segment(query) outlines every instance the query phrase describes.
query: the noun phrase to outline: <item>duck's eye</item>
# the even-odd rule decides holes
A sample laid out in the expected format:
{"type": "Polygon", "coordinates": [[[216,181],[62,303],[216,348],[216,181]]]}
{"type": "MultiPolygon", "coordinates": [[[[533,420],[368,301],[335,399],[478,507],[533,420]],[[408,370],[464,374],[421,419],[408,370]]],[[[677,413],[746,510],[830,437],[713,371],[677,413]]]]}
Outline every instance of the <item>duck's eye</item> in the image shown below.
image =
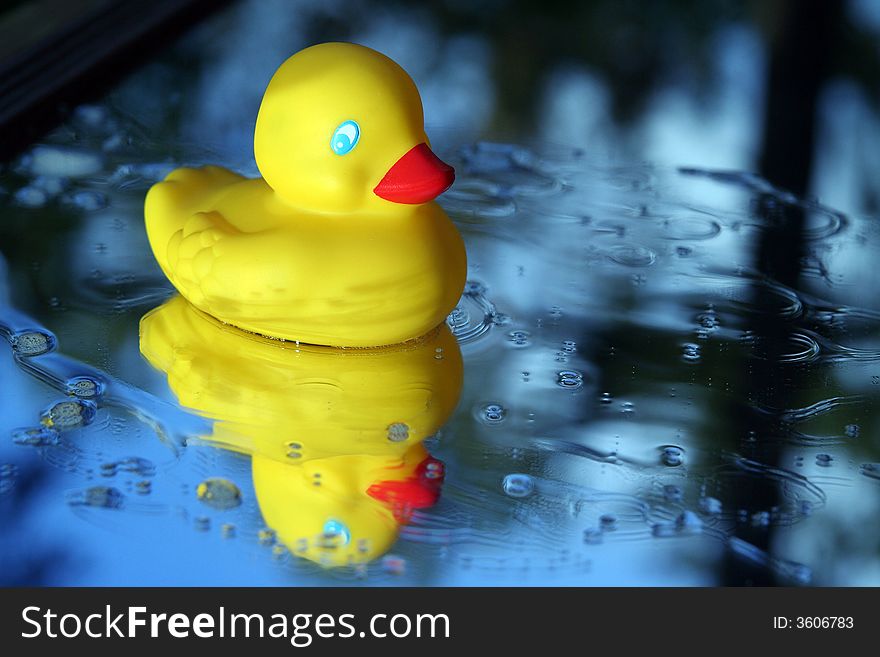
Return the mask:
{"type": "Polygon", "coordinates": [[[351,151],[356,145],[359,139],[360,132],[358,124],[354,121],[346,120],[336,128],[333,134],[330,145],[333,152],[339,155],[344,155],[351,151]]]}
{"type": "Polygon", "coordinates": [[[326,521],[323,528],[324,536],[332,540],[334,539],[338,541],[340,546],[345,546],[351,541],[351,535],[350,531],[346,525],[340,521],[332,518],[326,521]]]}

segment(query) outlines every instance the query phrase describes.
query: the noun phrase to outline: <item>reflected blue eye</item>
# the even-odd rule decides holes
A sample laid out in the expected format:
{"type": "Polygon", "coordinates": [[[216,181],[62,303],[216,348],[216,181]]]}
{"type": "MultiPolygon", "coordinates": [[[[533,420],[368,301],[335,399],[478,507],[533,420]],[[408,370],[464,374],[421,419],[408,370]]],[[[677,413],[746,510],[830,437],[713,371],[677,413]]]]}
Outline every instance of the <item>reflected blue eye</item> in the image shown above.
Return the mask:
{"type": "Polygon", "coordinates": [[[358,124],[351,120],[345,121],[336,128],[333,134],[330,145],[332,150],[338,155],[344,155],[351,151],[356,145],[359,139],[360,132],[358,124]]]}
{"type": "Polygon", "coordinates": [[[325,535],[339,537],[342,545],[347,545],[351,540],[351,533],[347,526],[343,523],[335,519],[328,519],[325,523],[323,529],[325,535]]]}

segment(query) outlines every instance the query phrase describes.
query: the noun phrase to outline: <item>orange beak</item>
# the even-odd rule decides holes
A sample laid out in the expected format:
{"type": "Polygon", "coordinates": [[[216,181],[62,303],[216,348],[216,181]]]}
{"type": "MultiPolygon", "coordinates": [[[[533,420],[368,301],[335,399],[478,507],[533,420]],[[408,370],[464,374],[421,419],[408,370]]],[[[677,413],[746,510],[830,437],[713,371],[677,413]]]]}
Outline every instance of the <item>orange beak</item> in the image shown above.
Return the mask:
{"type": "Polygon", "coordinates": [[[379,197],[392,202],[407,204],[420,204],[432,200],[452,186],[455,176],[454,169],[437,157],[425,143],[420,143],[403,155],[389,170],[373,191],[379,197]]]}

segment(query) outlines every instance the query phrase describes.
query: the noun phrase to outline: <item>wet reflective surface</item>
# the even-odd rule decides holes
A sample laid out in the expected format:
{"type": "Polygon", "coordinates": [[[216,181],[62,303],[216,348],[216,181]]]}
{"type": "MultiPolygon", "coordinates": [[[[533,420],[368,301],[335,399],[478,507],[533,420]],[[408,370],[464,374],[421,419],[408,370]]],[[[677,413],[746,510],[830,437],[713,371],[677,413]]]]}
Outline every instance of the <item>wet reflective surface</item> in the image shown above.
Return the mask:
{"type": "MultiPolygon", "coordinates": [[[[146,123],[150,109],[131,102],[144,88],[176,88],[179,79],[161,80],[186,47],[160,66],[147,69],[105,103],[79,108],[69,123],[2,170],[3,260],[0,281],[0,518],[4,584],[269,584],[466,585],[470,584],[687,585],[748,584],[877,585],[880,581],[880,451],[877,404],[880,397],[880,326],[875,265],[880,239],[876,217],[781,191],[755,174],[668,164],[621,164],[578,147],[524,139],[530,146],[476,140],[464,130],[431,131],[431,91],[425,95],[433,146],[457,168],[457,183],[440,201],[466,239],[470,283],[437,343],[378,355],[336,353],[265,341],[217,325],[176,298],[151,256],[143,230],[142,203],[146,188],[176,166],[222,161],[252,175],[247,130],[207,135],[210,92],[179,138],[146,123]]],[[[247,116],[246,102],[223,117],[247,116]]]]}

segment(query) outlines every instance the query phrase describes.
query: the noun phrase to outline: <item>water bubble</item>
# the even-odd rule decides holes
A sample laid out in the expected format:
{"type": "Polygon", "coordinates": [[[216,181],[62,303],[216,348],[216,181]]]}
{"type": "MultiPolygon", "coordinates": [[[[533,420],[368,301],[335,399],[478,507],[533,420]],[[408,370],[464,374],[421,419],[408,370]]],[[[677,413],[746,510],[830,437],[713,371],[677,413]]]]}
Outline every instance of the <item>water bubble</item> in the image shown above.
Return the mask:
{"type": "Polygon", "coordinates": [[[556,382],[558,386],[572,390],[579,389],[583,383],[583,374],[574,370],[564,370],[557,373],[557,380],[556,382]]]}
{"type": "Polygon", "coordinates": [[[39,427],[34,427],[17,429],[12,432],[12,439],[15,444],[22,445],[40,447],[55,446],[59,444],[60,440],[60,436],[57,430],[44,426],[39,427]]]}
{"type": "Polygon", "coordinates": [[[491,402],[481,407],[478,412],[477,416],[484,424],[491,425],[496,425],[500,424],[506,419],[507,411],[505,407],[499,403],[495,402],[491,402]]]}
{"type": "Polygon", "coordinates": [[[652,528],[652,535],[657,538],[666,538],[678,535],[678,531],[675,524],[670,522],[661,522],[653,525],[652,528]]]}
{"type": "Polygon", "coordinates": [[[847,437],[855,439],[859,437],[860,433],[860,426],[857,424],[849,424],[845,426],[844,432],[847,437]]]}
{"type": "Polygon", "coordinates": [[[471,296],[482,295],[486,293],[486,288],[483,284],[473,280],[468,280],[465,285],[463,292],[463,294],[471,296]]]}
{"type": "Polygon", "coordinates": [[[613,401],[613,399],[609,392],[603,392],[599,400],[601,404],[607,405],[611,404],[613,401]]]}
{"type": "Polygon", "coordinates": [[[31,208],[36,208],[44,206],[48,200],[48,196],[45,191],[34,186],[27,186],[17,190],[13,197],[15,203],[21,206],[31,208]]]}
{"type": "Polygon", "coordinates": [[[833,460],[833,457],[829,454],[825,453],[821,453],[816,455],[816,465],[822,467],[830,467],[833,460]]]}
{"type": "Polygon", "coordinates": [[[391,423],[387,428],[387,439],[392,442],[401,442],[406,441],[409,437],[409,427],[406,423],[400,422],[391,423]]]}
{"type": "Polygon", "coordinates": [[[147,459],[139,457],[127,457],[118,461],[114,464],[116,468],[122,471],[138,475],[147,477],[155,475],[155,465],[147,459]]]}
{"type": "Polygon", "coordinates": [[[696,534],[702,532],[702,520],[693,512],[689,510],[685,510],[676,518],[675,525],[676,531],[681,534],[696,534]]]}
{"type": "Polygon", "coordinates": [[[511,324],[512,320],[508,314],[500,313],[495,313],[492,317],[492,323],[497,326],[506,326],[511,324]]]}
{"type": "Polygon", "coordinates": [[[124,502],[124,495],[116,488],[105,486],[96,486],[80,491],[74,494],[68,499],[68,503],[72,506],[86,506],[98,508],[118,509],[122,507],[124,502]]]}
{"type": "Polygon", "coordinates": [[[603,533],[600,529],[592,528],[586,528],[583,533],[583,540],[585,544],[594,545],[601,544],[603,541],[603,533]]]}
{"type": "Polygon", "coordinates": [[[531,476],[525,474],[516,473],[505,476],[502,483],[502,487],[504,491],[508,496],[516,498],[524,498],[530,496],[535,491],[535,483],[531,476]]]}
{"type": "Polygon", "coordinates": [[[268,546],[273,545],[276,541],[276,531],[267,528],[259,530],[257,535],[258,541],[261,545],[268,546]]]}
{"type": "Polygon", "coordinates": [[[698,326],[696,333],[697,337],[702,340],[706,340],[720,328],[720,323],[714,310],[711,307],[706,311],[695,316],[698,326]]]}
{"type": "Polygon", "coordinates": [[[671,467],[676,467],[681,466],[684,462],[684,450],[680,447],[673,445],[661,446],[661,464],[671,467]]]}
{"type": "Polygon", "coordinates": [[[618,526],[618,519],[616,515],[612,514],[603,514],[599,519],[599,526],[601,530],[605,532],[612,531],[616,530],[618,526]]]}
{"type": "Polygon", "coordinates": [[[663,488],[663,493],[665,501],[674,502],[680,502],[683,498],[683,494],[682,490],[679,486],[675,485],[665,485],[663,488]]]}
{"type": "Polygon", "coordinates": [[[515,330],[508,333],[508,340],[514,347],[521,348],[529,346],[531,343],[530,337],[531,337],[529,332],[522,330],[515,330]]]}
{"type": "Polygon", "coordinates": [[[698,314],[696,318],[698,324],[703,328],[709,330],[717,329],[720,325],[720,323],[714,310],[711,308],[705,312],[698,314]]]}
{"type": "Polygon", "coordinates": [[[425,479],[432,480],[443,479],[445,472],[445,465],[440,461],[432,458],[425,467],[423,475],[425,479]]]}
{"type": "Polygon", "coordinates": [[[102,383],[90,377],[84,376],[71,378],[67,382],[66,387],[68,394],[80,398],[92,398],[99,397],[103,392],[104,387],[102,383]]]}
{"type": "Polygon", "coordinates": [[[47,353],[55,348],[56,341],[53,335],[40,331],[26,331],[15,334],[12,338],[11,345],[13,350],[17,355],[31,357],[41,355],[47,353]]]}
{"type": "Polygon", "coordinates": [[[226,479],[217,477],[213,477],[205,480],[197,486],[197,496],[200,501],[213,508],[219,510],[226,510],[234,508],[240,505],[242,501],[240,489],[232,482],[226,479]]]}
{"type": "Polygon", "coordinates": [[[229,523],[225,523],[220,528],[221,532],[221,536],[228,539],[236,537],[236,528],[234,524],[229,523]]]}
{"type": "Polygon", "coordinates": [[[630,414],[634,413],[635,408],[633,402],[625,401],[620,403],[620,412],[624,414],[630,414]]]}
{"type": "Polygon", "coordinates": [[[406,561],[404,558],[394,555],[387,555],[382,558],[381,567],[384,572],[390,575],[397,576],[401,576],[405,574],[406,570],[406,561]]]}
{"type": "Polygon", "coordinates": [[[205,516],[199,516],[194,519],[194,527],[197,531],[202,532],[206,532],[210,530],[211,525],[211,521],[209,517],[205,516]]]}
{"type": "Polygon", "coordinates": [[[566,340],[561,344],[563,344],[562,348],[564,352],[568,353],[572,353],[576,352],[577,348],[576,342],[571,340],[566,340]]]}
{"type": "Polygon", "coordinates": [[[92,422],[97,411],[96,405],[91,401],[79,399],[58,401],[42,414],[41,421],[44,426],[61,431],[69,430],[85,426],[92,422]]]}
{"type": "Polygon", "coordinates": [[[682,361],[689,363],[695,363],[699,361],[701,357],[701,350],[699,345],[694,343],[684,343],[682,346],[682,361]]]}
{"type": "Polygon", "coordinates": [[[325,549],[336,549],[349,544],[351,540],[351,533],[349,528],[345,524],[338,520],[331,518],[326,521],[318,538],[316,543],[318,547],[325,549]]]}
{"type": "Polygon", "coordinates": [[[98,128],[107,118],[107,111],[104,107],[97,105],[91,105],[85,104],[77,107],[74,111],[73,116],[74,120],[92,128],[98,128]]]}
{"type": "Polygon", "coordinates": [[[713,497],[702,497],[699,501],[699,507],[702,512],[708,515],[717,515],[721,513],[722,509],[722,505],[721,501],[713,497]]]}
{"type": "Polygon", "coordinates": [[[30,171],[35,175],[39,175],[72,178],[79,178],[89,176],[97,173],[101,170],[103,165],[101,154],[69,148],[42,145],[34,148],[30,154],[30,171]]]}
{"type": "Polygon", "coordinates": [[[100,193],[93,191],[88,191],[84,190],[73,193],[69,198],[64,199],[72,205],[84,211],[96,211],[107,207],[108,203],[106,196],[100,193]]]}
{"type": "Polygon", "coordinates": [[[140,495],[149,495],[152,490],[152,482],[149,480],[138,480],[134,485],[135,492],[140,495]]]}

